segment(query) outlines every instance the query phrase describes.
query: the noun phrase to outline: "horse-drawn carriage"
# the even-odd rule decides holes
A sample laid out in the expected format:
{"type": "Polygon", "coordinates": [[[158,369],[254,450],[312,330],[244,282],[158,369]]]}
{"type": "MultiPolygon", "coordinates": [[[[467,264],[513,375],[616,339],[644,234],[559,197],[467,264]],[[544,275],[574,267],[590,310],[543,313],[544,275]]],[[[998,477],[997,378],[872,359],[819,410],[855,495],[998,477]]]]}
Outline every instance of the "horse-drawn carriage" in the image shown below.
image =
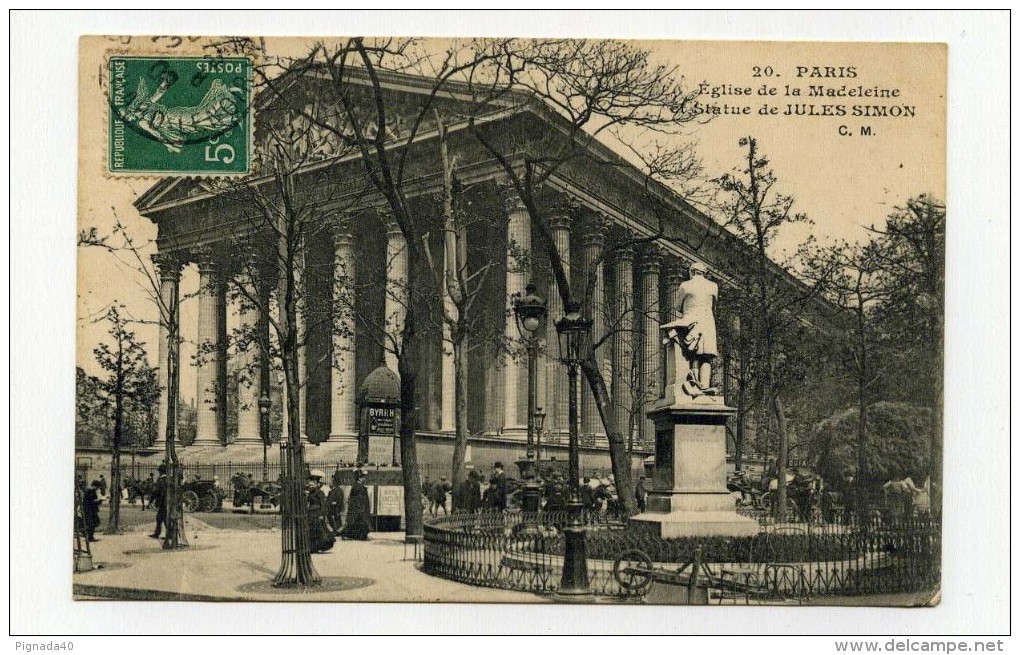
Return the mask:
{"type": "Polygon", "coordinates": [[[231,479],[233,490],[232,503],[234,507],[240,507],[249,506],[251,513],[255,512],[256,499],[260,500],[259,505],[264,508],[268,507],[277,508],[280,502],[281,486],[278,482],[264,480],[255,482],[252,477],[241,472],[236,472],[231,479]]]}
{"type": "Polygon", "coordinates": [[[181,487],[181,498],[183,510],[188,513],[197,511],[206,512],[218,511],[222,509],[222,503],[225,495],[217,480],[208,480],[197,479],[184,483],[181,487]]]}
{"type": "MultiPolygon", "coordinates": [[[[805,522],[819,522],[823,519],[821,503],[824,486],[821,476],[807,467],[792,467],[786,471],[786,508],[785,515],[787,519],[805,522]]],[[[775,506],[778,499],[778,479],[765,473],[758,480],[740,472],[729,476],[727,480],[727,488],[734,495],[737,506],[762,510],[769,515],[775,515],[775,506]]]]}

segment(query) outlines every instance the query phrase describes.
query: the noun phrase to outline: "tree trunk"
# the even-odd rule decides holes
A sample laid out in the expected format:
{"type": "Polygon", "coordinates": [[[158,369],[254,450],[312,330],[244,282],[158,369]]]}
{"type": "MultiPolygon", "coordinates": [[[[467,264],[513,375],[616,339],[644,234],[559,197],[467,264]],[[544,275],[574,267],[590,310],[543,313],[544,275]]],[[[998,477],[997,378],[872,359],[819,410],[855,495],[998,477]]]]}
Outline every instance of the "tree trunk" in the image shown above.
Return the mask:
{"type": "Polygon", "coordinates": [[[166,520],[166,537],[163,543],[163,549],[168,550],[188,547],[183,524],[183,512],[180,488],[181,483],[180,464],[176,450],[176,443],[178,427],[178,407],[180,376],[179,295],[179,285],[174,285],[169,306],[166,310],[168,318],[168,352],[166,444],[166,452],[167,479],[165,504],[166,520]]]}
{"type": "MultiPolygon", "coordinates": [[[[466,317],[467,303],[466,290],[462,284],[462,272],[466,267],[466,235],[458,224],[454,206],[454,165],[448,153],[446,131],[441,114],[437,109],[435,115],[439,134],[440,160],[443,171],[443,196],[444,240],[443,287],[441,297],[445,321],[449,327],[454,357],[455,437],[451,466],[451,477],[454,490],[458,490],[466,477],[464,466],[468,441],[467,406],[468,389],[466,351],[466,317]],[[448,316],[445,301],[447,297],[452,301],[453,309],[448,316]]],[[[456,504],[457,493],[453,493],[453,497],[456,504]]]]}
{"type": "Polygon", "coordinates": [[[111,461],[110,500],[108,523],[104,534],[119,534],[122,532],[119,526],[121,490],[120,449],[115,446],[111,461]]]}
{"type": "MultiPolygon", "coordinates": [[[[463,338],[456,338],[453,346],[454,356],[455,392],[455,439],[452,460],[452,474],[453,488],[457,490],[466,477],[465,464],[468,436],[469,436],[467,416],[468,379],[466,361],[466,350],[463,338]]],[[[457,493],[453,496],[456,502],[457,493]]]]}
{"type": "Polygon", "coordinates": [[[614,479],[621,511],[624,516],[631,516],[638,512],[636,498],[633,492],[633,484],[631,470],[631,461],[625,440],[619,431],[615,415],[615,408],[611,401],[596,359],[592,356],[581,364],[583,370],[594,397],[596,406],[606,430],[614,479]]]}
{"type": "Polygon", "coordinates": [[[281,250],[285,260],[280,272],[280,284],[279,321],[285,332],[280,338],[284,373],[287,411],[287,440],[281,440],[281,461],[283,472],[281,499],[281,564],[273,582],[276,587],[312,586],[320,584],[321,580],[312,563],[307,497],[304,491],[305,470],[301,437],[299,350],[297,325],[298,299],[296,295],[296,260],[300,255],[300,243],[294,218],[290,217],[280,240],[281,250]]]}
{"type": "Polygon", "coordinates": [[[124,368],[123,355],[123,344],[119,343],[117,379],[117,386],[115,394],[115,408],[113,444],[111,462],[110,499],[108,523],[104,533],[112,535],[121,533],[119,525],[121,474],[120,465],[120,447],[123,430],[123,422],[124,406],[123,399],[124,393],[123,386],[124,368]]]}
{"type": "Polygon", "coordinates": [[[777,393],[772,400],[772,406],[777,427],[778,446],[777,459],[777,488],[775,510],[775,517],[777,521],[787,520],[791,517],[786,516],[787,494],[786,476],[788,455],[788,436],[786,419],[781,400],[777,393]]]}
{"type": "MultiPolygon", "coordinates": [[[[401,395],[400,446],[404,491],[405,534],[408,539],[414,540],[423,538],[423,513],[421,480],[417,457],[416,443],[417,413],[415,400],[416,382],[415,366],[410,364],[410,360],[418,355],[417,338],[413,323],[413,315],[409,310],[405,323],[402,340],[402,351],[398,361],[401,395]]],[[[412,278],[411,272],[413,265],[410,261],[408,280],[412,278]]]]}
{"type": "Polygon", "coordinates": [[[857,333],[857,349],[858,417],[856,458],[857,462],[856,489],[856,506],[859,511],[863,510],[865,500],[864,493],[867,478],[866,471],[867,429],[867,410],[866,389],[869,370],[867,359],[867,348],[863,302],[859,300],[856,309],[857,333]]]}
{"type": "Polygon", "coordinates": [[[405,214],[401,223],[405,238],[408,255],[407,268],[407,307],[398,358],[398,370],[401,394],[400,451],[404,490],[405,534],[408,539],[417,540],[423,538],[423,527],[422,482],[417,458],[416,435],[418,424],[418,416],[416,392],[417,388],[417,373],[421,360],[421,340],[417,327],[415,306],[420,294],[420,267],[424,259],[420,237],[416,230],[410,229],[409,219],[405,214]]]}

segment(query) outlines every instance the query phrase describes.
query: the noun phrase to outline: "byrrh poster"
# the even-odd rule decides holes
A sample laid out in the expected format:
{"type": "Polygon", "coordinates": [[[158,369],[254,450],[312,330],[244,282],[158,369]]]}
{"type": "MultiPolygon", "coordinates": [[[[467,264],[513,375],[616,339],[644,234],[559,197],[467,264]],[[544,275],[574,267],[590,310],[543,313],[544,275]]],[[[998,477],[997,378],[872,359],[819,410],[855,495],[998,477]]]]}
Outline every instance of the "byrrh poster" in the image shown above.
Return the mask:
{"type": "Polygon", "coordinates": [[[778,608],[792,616],[818,607],[929,608],[944,602],[946,514],[959,481],[946,474],[945,384],[948,76],[950,49],[940,42],[650,40],[569,38],[87,35],[78,41],[76,260],[74,433],[57,442],[74,456],[74,495],[64,510],[74,563],[64,594],[78,605],[205,603],[408,603],[413,604],[622,605],[637,613],[778,608]]]}

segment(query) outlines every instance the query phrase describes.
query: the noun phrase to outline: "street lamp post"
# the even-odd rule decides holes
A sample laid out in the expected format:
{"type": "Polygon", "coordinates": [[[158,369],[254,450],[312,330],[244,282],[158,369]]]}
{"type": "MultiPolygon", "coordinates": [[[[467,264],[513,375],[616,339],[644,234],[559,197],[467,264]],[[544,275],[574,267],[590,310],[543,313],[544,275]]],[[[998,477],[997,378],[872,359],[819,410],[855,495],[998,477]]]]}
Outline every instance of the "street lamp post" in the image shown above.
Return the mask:
{"type": "Polygon", "coordinates": [[[528,283],[525,289],[525,295],[517,299],[513,305],[519,331],[526,340],[528,360],[528,397],[526,457],[517,462],[521,477],[525,482],[522,494],[522,510],[527,513],[536,514],[540,507],[540,489],[536,481],[536,451],[535,444],[537,401],[537,342],[536,335],[547,312],[545,299],[537,295],[534,283],[528,283]]]}
{"type": "Polygon", "coordinates": [[[565,551],[562,575],[558,593],[564,595],[582,595],[590,593],[586,551],[586,534],[582,519],[582,508],[579,485],[580,472],[579,459],[578,374],[579,366],[590,351],[592,321],[581,316],[579,304],[575,300],[567,303],[565,316],[556,323],[561,361],[568,366],[569,478],[570,497],[567,506],[571,517],[570,524],[564,528],[565,551]]]}
{"type": "Polygon", "coordinates": [[[269,417],[271,402],[267,395],[262,395],[259,400],[260,424],[260,434],[263,445],[263,481],[268,481],[268,447],[270,442],[269,417]]]}

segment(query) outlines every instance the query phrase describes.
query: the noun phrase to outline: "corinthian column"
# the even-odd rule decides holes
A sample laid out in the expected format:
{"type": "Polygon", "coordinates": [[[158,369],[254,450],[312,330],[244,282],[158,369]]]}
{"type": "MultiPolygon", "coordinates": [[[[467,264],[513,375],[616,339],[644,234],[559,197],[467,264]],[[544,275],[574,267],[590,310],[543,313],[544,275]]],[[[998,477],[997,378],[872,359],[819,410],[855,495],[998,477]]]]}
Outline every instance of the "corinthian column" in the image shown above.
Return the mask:
{"type": "Polygon", "coordinates": [[[683,281],[683,266],[681,260],[673,259],[665,269],[663,276],[663,283],[665,287],[667,302],[666,306],[662,308],[662,322],[667,322],[677,319],[680,308],[680,286],[683,281]]]}
{"type": "Polygon", "coordinates": [[[661,359],[660,355],[661,341],[660,335],[659,280],[661,265],[661,253],[658,247],[649,246],[643,251],[639,271],[642,299],[641,329],[643,348],[643,354],[640,368],[641,396],[644,406],[640,423],[641,442],[647,447],[654,443],[654,425],[645,413],[661,395],[661,359]]]}
{"type": "Polygon", "coordinates": [[[225,433],[225,374],[224,338],[226,311],[226,297],[220,265],[210,249],[199,252],[199,269],[200,279],[198,325],[198,341],[200,353],[197,375],[197,394],[196,446],[224,445],[225,433]]]}
{"type": "Polygon", "coordinates": [[[408,298],[407,290],[408,270],[408,255],[405,238],[398,225],[391,216],[383,215],[387,227],[386,268],[385,319],[387,337],[385,347],[385,365],[394,372],[398,372],[398,360],[393,350],[400,345],[405,321],[408,298]]]}
{"type": "Polygon", "coordinates": [[[158,253],[151,258],[158,269],[159,280],[160,314],[158,353],[158,381],[160,392],[158,411],[158,430],[153,447],[164,450],[166,445],[168,421],[169,391],[170,350],[169,345],[170,321],[173,321],[173,332],[179,336],[179,289],[182,261],[175,253],[158,253]]]}
{"type": "Polygon", "coordinates": [[[612,395],[617,414],[617,428],[624,439],[630,440],[631,434],[630,423],[635,384],[633,365],[633,354],[635,341],[633,304],[633,268],[634,252],[632,247],[628,246],[617,249],[613,263],[613,276],[615,280],[615,286],[613,302],[612,379],[612,395]]]}
{"type": "Polygon", "coordinates": [[[246,351],[238,353],[238,370],[237,443],[246,444],[261,444],[259,396],[262,388],[261,380],[262,370],[261,362],[262,356],[260,326],[260,315],[262,310],[253,299],[258,299],[262,296],[258,270],[259,262],[257,257],[251,257],[244,265],[237,282],[242,288],[239,315],[240,330],[243,337],[241,343],[247,344],[246,351]]]}
{"type": "Polygon", "coordinates": [[[344,444],[344,458],[353,460],[357,455],[358,440],[357,435],[355,345],[354,287],[356,260],[350,222],[346,217],[336,216],[331,221],[334,250],[333,273],[333,333],[332,346],[330,439],[344,444]]]}
{"type": "MultiPolygon", "coordinates": [[[[558,340],[555,323],[565,315],[560,289],[553,275],[550,281],[546,342],[550,345],[550,356],[547,362],[547,398],[544,405],[547,409],[546,431],[555,442],[566,439],[565,435],[568,431],[568,384],[566,367],[559,361],[558,340]]],[[[555,246],[563,265],[563,270],[569,285],[570,279],[570,245],[571,207],[564,203],[552,211],[549,220],[550,228],[555,246]]]]}
{"type": "MultiPolygon", "coordinates": [[[[514,296],[522,296],[531,276],[531,227],[529,214],[513,187],[504,187],[502,192],[508,223],[506,288],[507,292],[507,318],[505,326],[506,343],[519,344],[521,336],[518,330],[512,304],[514,296]]],[[[517,356],[508,359],[504,372],[504,411],[503,434],[524,439],[527,429],[527,362],[522,348],[515,348],[517,356]]]]}
{"type": "MultiPolygon", "coordinates": [[[[584,276],[578,283],[588,287],[589,281],[594,276],[595,282],[591,297],[586,299],[585,305],[593,322],[592,335],[592,343],[597,344],[606,335],[605,308],[605,292],[603,270],[601,259],[606,233],[606,225],[600,217],[592,217],[585,225],[585,231],[582,237],[583,261],[584,276]]],[[[581,435],[589,445],[594,445],[596,436],[605,436],[605,431],[599,415],[594,396],[588,384],[582,384],[581,425],[581,435]]],[[[601,369],[606,370],[605,346],[595,352],[601,369]]]]}

